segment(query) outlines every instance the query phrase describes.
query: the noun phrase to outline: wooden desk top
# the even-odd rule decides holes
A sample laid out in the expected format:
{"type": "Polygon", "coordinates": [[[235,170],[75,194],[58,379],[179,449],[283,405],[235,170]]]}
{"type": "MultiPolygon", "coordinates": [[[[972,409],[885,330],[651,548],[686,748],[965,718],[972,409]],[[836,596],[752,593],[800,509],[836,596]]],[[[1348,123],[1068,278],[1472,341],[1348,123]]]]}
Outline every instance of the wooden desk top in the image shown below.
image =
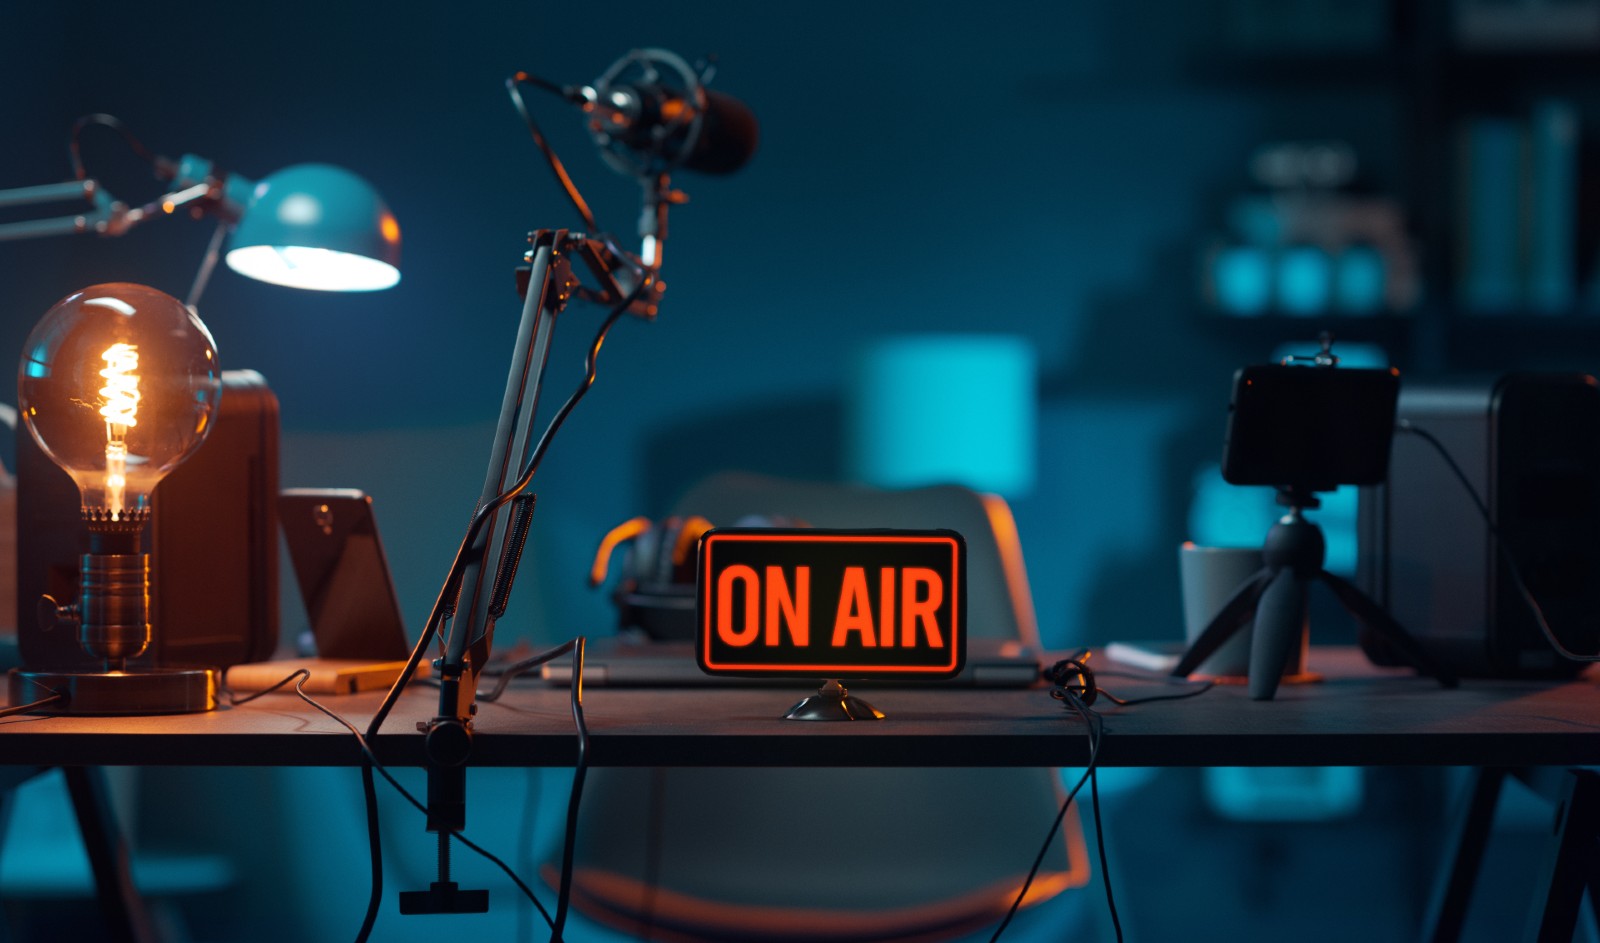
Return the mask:
{"type": "MultiPolygon", "coordinates": [[[[1196,698],[1123,707],[1101,700],[1095,705],[1107,721],[1100,761],[1105,766],[1445,765],[1600,765],[1600,695],[1592,674],[1567,683],[1469,680],[1452,692],[1407,672],[1374,669],[1353,649],[1313,648],[1308,667],[1326,676],[1321,683],[1282,687],[1273,702],[1252,702],[1242,687],[1220,686],[1196,698]]],[[[592,766],[1081,766],[1088,756],[1084,724],[1042,688],[1007,690],[903,688],[861,683],[850,688],[889,716],[878,722],[810,723],[781,720],[783,712],[812,690],[805,686],[655,689],[587,688],[584,700],[592,766]]],[[[157,717],[13,717],[0,719],[0,765],[353,765],[359,750],[348,732],[291,695],[274,694],[250,704],[203,714],[157,717]]],[[[472,763],[495,766],[570,766],[577,752],[566,690],[531,683],[479,708],[472,763]]],[[[430,686],[409,690],[386,723],[374,748],[387,764],[422,765],[424,753],[415,724],[433,715],[438,695],[430,686]]],[[[363,731],[381,697],[373,693],[322,699],[363,731]]],[[[1113,663],[1101,662],[1100,686],[1126,698],[1164,692],[1162,685],[1109,676],[1113,663]]]]}

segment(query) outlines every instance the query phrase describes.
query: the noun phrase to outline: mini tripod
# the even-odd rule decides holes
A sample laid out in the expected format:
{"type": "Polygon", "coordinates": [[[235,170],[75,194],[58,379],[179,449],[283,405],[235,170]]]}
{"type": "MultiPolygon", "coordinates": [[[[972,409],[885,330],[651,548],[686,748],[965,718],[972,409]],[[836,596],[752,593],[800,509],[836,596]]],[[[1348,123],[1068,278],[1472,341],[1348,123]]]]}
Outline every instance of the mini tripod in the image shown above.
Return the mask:
{"type": "Polygon", "coordinates": [[[1236,633],[1253,623],[1248,688],[1252,700],[1272,700],[1295,642],[1307,618],[1310,582],[1318,578],[1331,588],[1342,605],[1370,632],[1390,643],[1417,671],[1434,677],[1445,687],[1455,687],[1457,679],[1433,663],[1419,645],[1395,620],[1351,583],[1323,569],[1325,541],[1320,527],[1302,514],[1321,505],[1310,489],[1280,488],[1277,501],[1290,509],[1267,533],[1263,549],[1264,567],[1240,586],[1173,668],[1172,675],[1185,678],[1236,633]]]}

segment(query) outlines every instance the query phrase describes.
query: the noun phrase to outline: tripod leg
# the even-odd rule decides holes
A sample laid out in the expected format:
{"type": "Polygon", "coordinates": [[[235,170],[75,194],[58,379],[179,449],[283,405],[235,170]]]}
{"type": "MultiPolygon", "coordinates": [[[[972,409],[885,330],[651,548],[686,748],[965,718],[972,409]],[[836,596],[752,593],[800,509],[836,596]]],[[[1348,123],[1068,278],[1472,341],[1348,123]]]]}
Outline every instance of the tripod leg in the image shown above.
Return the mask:
{"type": "Polygon", "coordinates": [[[1307,614],[1307,581],[1297,576],[1291,568],[1284,567],[1276,574],[1261,593],[1252,632],[1249,678],[1249,694],[1253,700],[1269,700],[1273,698],[1291,653],[1303,632],[1307,614]]]}
{"type": "Polygon", "coordinates": [[[1374,633],[1389,643],[1407,659],[1411,665],[1423,673],[1435,677],[1443,687],[1456,687],[1459,682],[1453,673],[1437,665],[1415,639],[1384,610],[1348,581],[1324,570],[1317,575],[1332,589],[1343,606],[1374,633]]]}
{"type": "Polygon", "coordinates": [[[1230,638],[1245,626],[1255,612],[1260,594],[1271,578],[1271,569],[1263,568],[1241,585],[1217,613],[1203,631],[1189,647],[1170,674],[1175,677],[1186,677],[1215,652],[1230,638]]]}

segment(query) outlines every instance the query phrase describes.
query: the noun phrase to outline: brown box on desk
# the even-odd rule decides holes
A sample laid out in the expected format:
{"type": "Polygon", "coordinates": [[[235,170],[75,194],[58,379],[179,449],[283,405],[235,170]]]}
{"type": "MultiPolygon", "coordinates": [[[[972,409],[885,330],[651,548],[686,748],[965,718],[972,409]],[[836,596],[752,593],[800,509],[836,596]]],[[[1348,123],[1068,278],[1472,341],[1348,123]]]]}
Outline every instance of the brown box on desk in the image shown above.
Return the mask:
{"type": "MultiPolygon", "coordinates": [[[[164,478],[152,494],[152,521],[145,531],[150,556],[152,645],[136,663],[170,666],[225,666],[268,658],[277,646],[279,614],[277,491],[279,487],[279,416],[277,400],[259,372],[223,371],[223,389],[213,431],[194,455],[164,478]]],[[[30,434],[19,430],[17,445],[18,510],[17,623],[21,658],[26,668],[59,670],[98,669],[100,664],[82,651],[71,628],[41,629],[35,612],[40,596],[46,593],[65,603],[76,599],[79,561],[87,533],[80,519],[80,491],[68,475],[43,454],[30,434]]]]}

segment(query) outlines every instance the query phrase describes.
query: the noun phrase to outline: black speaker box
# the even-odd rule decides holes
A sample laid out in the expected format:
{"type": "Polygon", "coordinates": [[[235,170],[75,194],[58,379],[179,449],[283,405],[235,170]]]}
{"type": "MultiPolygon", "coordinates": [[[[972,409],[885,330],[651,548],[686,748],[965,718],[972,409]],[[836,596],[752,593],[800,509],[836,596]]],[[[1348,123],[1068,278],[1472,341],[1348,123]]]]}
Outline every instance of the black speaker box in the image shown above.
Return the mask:
{"type": "MultiPolygon", "coordinates": [[[[244,370],[223,372],[223,389],[212,432],[196,452],[160,482],[152,494],[152,519],[144,534],[151,565],[151,646],[134,664],[223,667],[270,657],[277,646],[279,619],[277,498],[279,421],[277,401],[259,372],[244,370]]],[[[79,558],[88,540],[80,515],[81,496],[72,478],[45,456],[29,433],[20,430],[17,439],[18,519],[18,640],[23,666],[36,670],[97,670],[101,665],[81,650],[71,628],[42,629],[35,614],[41,593],[65,602],[76,600],[79,558]]]]}
{"type": "MultiPolygon", "coordinates": [[[[1489,515],[1558,640],[1579,655],[1600,652],[1600,387],[1590,375],[1514,374],[1491,380],[1403,388],[1396,416],[1432,434],[1443,444],[1488,506],[1489,515]]],[[[1484,517],[1438,451],[1419,435],[1396,434],[1387,482],[1361,492],[1359,582],[1441,665],[1467,677],[1565,677],[1578,673],[1585,664],[1562,658],[1544,638],[1484,517]]],[[[1378,640],[1363,637],[1362,646],[1379,665],[1404,663],[1378,640]]]]}

